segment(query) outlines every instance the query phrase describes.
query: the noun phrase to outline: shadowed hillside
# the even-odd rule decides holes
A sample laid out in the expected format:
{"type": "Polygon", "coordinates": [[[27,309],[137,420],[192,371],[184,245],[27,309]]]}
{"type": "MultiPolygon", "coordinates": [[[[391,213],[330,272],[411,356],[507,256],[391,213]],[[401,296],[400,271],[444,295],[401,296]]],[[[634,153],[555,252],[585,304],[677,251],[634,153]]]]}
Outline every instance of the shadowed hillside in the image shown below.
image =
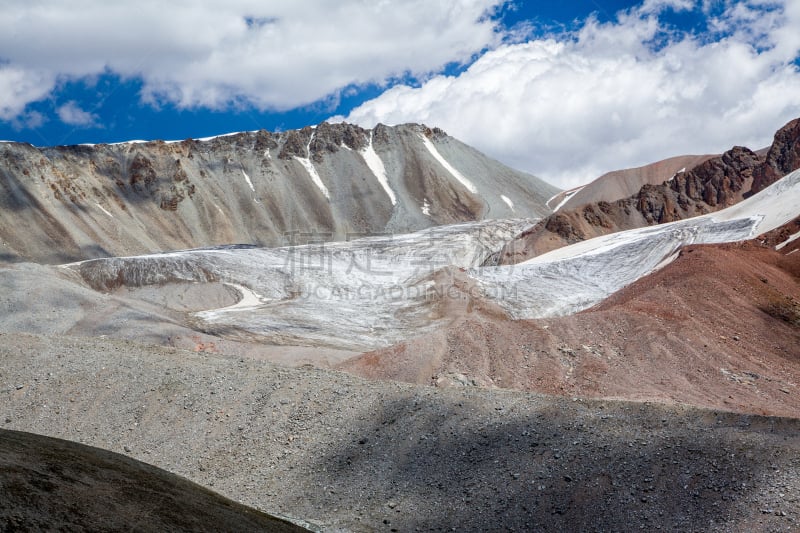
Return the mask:
{"type": "Polygon", "coordinates": [[[122,455],[76,443],[24,432],[0,430],[0,526],[5,531],[62,530],[127,531],[261,531],[284,533],[307,531],[303,528],[236,503],[175,475],[122,455]]]}

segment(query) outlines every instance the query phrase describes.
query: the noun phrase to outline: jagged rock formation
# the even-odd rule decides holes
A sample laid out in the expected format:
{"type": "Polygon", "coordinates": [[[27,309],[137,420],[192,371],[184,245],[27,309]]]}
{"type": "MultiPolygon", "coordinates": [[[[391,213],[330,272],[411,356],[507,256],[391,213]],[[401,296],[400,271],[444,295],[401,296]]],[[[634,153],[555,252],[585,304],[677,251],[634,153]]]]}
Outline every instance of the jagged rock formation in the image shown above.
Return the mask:
{"type": "Polygon", "coordinates": [[[406,232],[443,224],[492,218],[538,218],[551,212],[544,202],[558,190],[530,175],[510,169],[446,135],[443,131],[418,125],[382,126],[369,131],[350,124],[326,124],[280,133],[263,131],[239,133],[202,140],[136,142],[108,145],[38,148],[27,144],[3,143],[0,147],[0,261],[29,260],[40,262],[59,262],[111,255],[125,255],[235,243],[270,245],[324,240],[344,240],[354,235],[406,232]]]}
{"type": "Polygon", "coordinates": [[[766,156],[765,163],[754,171],[754,180],[751,193],[756,193],[778,180],[789,171],[800,168],[800,118],[791,122],[777,132],[772,146],[766,156]]]}
{"type": "Polygon", "coordinates": [[[744,147],[735,147],[718,157],[710,158],[688,171],[676,173],[672,178],[658,185],[646,184],[634,195],[613,202],[599,201],[569,208],[563,207],[522,234],[507,246],[496,260],[503,264],[513,264],[563,246],[613,232],[680,220],[716,211],[732,205],[760,191],[800,166],[800,118],[789,123],[776,133],[774,141],[766,154],[761,154],[744,147]]]}

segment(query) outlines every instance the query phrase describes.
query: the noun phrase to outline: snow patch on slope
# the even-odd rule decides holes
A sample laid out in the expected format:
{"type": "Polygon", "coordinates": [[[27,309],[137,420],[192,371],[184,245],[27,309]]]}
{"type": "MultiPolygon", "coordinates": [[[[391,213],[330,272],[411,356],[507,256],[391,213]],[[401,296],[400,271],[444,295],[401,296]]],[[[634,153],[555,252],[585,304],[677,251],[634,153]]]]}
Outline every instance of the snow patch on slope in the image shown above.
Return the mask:
{"type": "Polygon", "coordinates": [[[553,208],[553,212],[556,212],[568,202],[570,198],[582,190],[585,186],[583,186],[561,193],[559,193],[547,200],[546,204],[549,208],[551,202],[555,199],[560,195],[563,194],[563,198],[555,208],[553,208]]]}
{"type": "Polygon", "coordinates": [[[115,217],[108,211],[104,208],[98,203],[94,204],[104,213],[110,217],[113,218],[115,217]]]}
{"type": "Polygon", "coordinates": [[[436,160],[455,178],[470,192],[477,195],[477,188],[472,182],[456,169],[441,155],[431,141],[424,135],[421,134],[419,135],[427,149],[436,160]]]}
{"type": "Polygon", "coordinates": [[[515,212],[515,210],[513,202],[507,196],[503,195],[501,195],[501,199],[506,203],[513,212],[515,212]]]}
{"type": "Polygon", "coordinates": [[[800,238],[800,232],[798,232],[788,237],[786,240],[779,244],[775,246],[775,250],[780,250],[786,246],[799,238],[800,238]]]}
{"type": "Polygon", "coordinates": [[[222,308],[206,311],[196,313],[197,316],[205,320],[212,321],[219,318],[224,314],[229,312],[246,311],[256,310],[264,304],[266,299],[245,286],[235,283],[224,283],[240,292],[240,300],[235,304],[222,308]]]}
{"type": "Polygon", "coordinates": [[[373,144],[373,135],[371,131],[368,145],[360,152],[365,162],[377,179],[389,197],[393,206],[396,205],[396,197],[394,192],[389,185],[385,167],[382,161],[374,149],[373,144]]]}
{"type": "Polygon", "coordinates": [[[687,172],[686,171],[686,167],[684,167],[679,170],[670,178],[666,181],[671,181],[675,179],[679,173],[680,174],[687,172]]]}
{"type": "Polygon", "coordinates": [[[131,140],[120,142],[110,143],[107,145],[112,146],[116,146],[130,144],[145,144],[152,141],[150,141],[137,139],[138,140],[131,140]]]}
{"type": "Polygon", "coordinates": [[[252,192],[256,192],[252,182],[250,178],[243,168],[242,167],[241,171],[248,185],[252,192]]]}
{"type": "MultiPolygon", "coordinates": [[[[194,140],[205,142],[213,140],[218,138],[222,138],[241,134],[242,133],[255,133],[255,130],[251,131],[243,132],[244,131],[236,132],[232,132],[206,137],[198,138],[194,140]]],[[[183,142],[181,141],[168,141],[171,142],[183,142]]]]}
{"type": "Polygon", "coordinates": [[[307,145],[307,158],[301,158],[295,155],[294,158],[302,164],[311,178],[313,182],[326,198],[330,200],[330,194],[313,164],[310,158],[311,156],[310,147],[314,134],[312,134],[307,145]]]}

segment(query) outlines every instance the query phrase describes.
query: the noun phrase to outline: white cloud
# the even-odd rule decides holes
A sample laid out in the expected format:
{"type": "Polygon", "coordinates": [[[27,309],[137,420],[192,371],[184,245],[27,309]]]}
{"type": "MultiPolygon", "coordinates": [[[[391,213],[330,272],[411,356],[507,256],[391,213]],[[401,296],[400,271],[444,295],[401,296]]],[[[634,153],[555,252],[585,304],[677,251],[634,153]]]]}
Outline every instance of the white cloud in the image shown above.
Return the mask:
{"type": "Polygon", "coordinates": [[[98,116],[95,114],[81,109],[76,101],[69,101],[58,108],[56,112],[60,120],[66,124],[75,126],[88,127],[97,126],[98,116]]]}
{"type": "Polygon", "coordinates": [[[424,122],[444,128],[449,133],[511,165],[530,171],[562,187],[577,185],[613,169],[640,165],[676,154],[721,152],[738,143],[758,148],[768,145],[775,130],[800,114],[800,73],[794,63],[800,50],[800,2],[754,0],[728,3],[723,13],[710,21],[711,33],[703,35],[678,34],[658,19],[665,8],[680,9],[691,7],[681,0],[652,0],[636,10],[619,13],[616,22],[601,24],[590,18],[576,34],[535,39],[519,44],[503,45],[485,54],[458,77],[436,76],[417,88],[398,85],[352,111],[346,120],[370,126],[376,123],[424,122]]]}
{"type": "Polygon", "coordinates": [[[12,120],[12,127],[18,130],[25,129],[37,129],[47,122],[46,116],[40,112],[34,110],[30,110],[20,115],[12,120]]]}
{"type": "Polygon", "coordinates": [[[108,72],[144,80],[144,98],[154,103],[169,101],[184,107],[224,108],[237,103],[267,109],[288,109],[336,96],[337,91],[352,84],[383,83],[407,74],[427,76],[449,63],[467,61],[482,49],[500,43],[496,23],[483,15],[506,0],[320,0],[299,2],[291,0],[172,1],[150,0],[110,2],[102,0],[6,0],[0,20],[0,119],[7,120],[22,112],[26,104],[45,98],[59,82],[108,72]]]}
{"type": "Polygon", "coordinates": [[[12,120],[23,114],[25,107],[29,102],[41,99],[48,95],[55,85],[55,76],[48,72],[36,69],[27,69],[5,64],[0,64],[0,120],[12,120]]]}

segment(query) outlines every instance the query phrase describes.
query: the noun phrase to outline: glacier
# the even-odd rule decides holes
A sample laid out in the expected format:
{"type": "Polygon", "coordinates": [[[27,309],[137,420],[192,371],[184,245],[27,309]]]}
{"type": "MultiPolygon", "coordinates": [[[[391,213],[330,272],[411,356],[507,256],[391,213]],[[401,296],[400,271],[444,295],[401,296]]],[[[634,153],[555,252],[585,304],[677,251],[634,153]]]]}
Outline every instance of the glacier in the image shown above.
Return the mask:
{"type": "Polygon", "coordinates": [[[536,219],[492,220],[441,226],[409,234],[368,236],[345,242],[330,242],[273,248],[231,246],[128,257],[96,259],[65,265],[96,290],[111,291],[120,284],[129,286],[219,282],[228,284],[241,295],[239,304],[196,312],[191,317],[194,327],[222,335],[244,335],[272,344],[322,346],[358,350],[384,347],[430,330],[449,320],[442,299],[452,298],[488,300],[495,303],[516,320],[567,315],[593,306],[611,294],[672,261],[683,246],[748,240],[800,216],[800,170],[735,206],[701,217],[607,235],[561,248],[516,265],[487,266],[507,242],[536,223],[536,219]],[[461,288],[449,292],[459,280],[461,288]]]}

